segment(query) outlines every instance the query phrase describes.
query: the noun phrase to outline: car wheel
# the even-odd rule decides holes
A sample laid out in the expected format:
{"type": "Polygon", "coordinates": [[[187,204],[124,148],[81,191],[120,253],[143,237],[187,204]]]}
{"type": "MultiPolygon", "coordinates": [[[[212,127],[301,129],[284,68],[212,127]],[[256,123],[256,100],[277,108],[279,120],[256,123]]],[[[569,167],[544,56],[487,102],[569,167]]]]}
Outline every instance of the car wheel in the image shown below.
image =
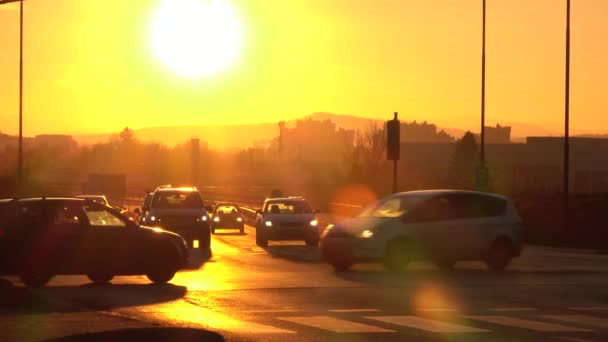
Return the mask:
{"type": "Polygon", "coordinates": [[[446,259],[438,259],[434,261],[435,265],[441,270],[443,271],[447,271],[452,270],[456,262],[457,261],[446,259]]]}
{"type": "Polygon", "coordinates": [[[211,234],[215,234],[215,228],[212,228],[211,230],[211,234]]]}
{"type": "Polygon", "coordinates": [[[241,227],[240,230],[240,234],[244,234],[245,232],[245,231],[244,227],[241,227]]]}
{"type": "Polygon", "coordinates": [[[43,287],[50,281],[53,276],[52,274],[45,272],[28,271],[20,274],[20,280],[27,286],[33,288],[39,288],[43,287]]]}
{"type": "Polygon", "coordinates": [[[394,241],[389,243],[386,250],[383,262],[384,266],[389,270],[395,272],[402,271],[406,267],[410,260],[409,249],[409,244],[404,241],[394,241]]]}
{"type": "Polygon", "coordinates": [[[353,262],[348,260],[334,260],[330,262],[330,263],[336,272],[343,272],[347,271],[353,266],[353,262]]]}
{"type": "Polygon", "coordinates": [[[256,244],[261,247],[267,247],[268,245],[268,239],[262,229],[257,229],[256,232],[256,244]]]}
{"type": "Polygon", "coordinates": [[[175,275],[178,269],[178,262],[179,258],[176,252],[172,246],[167,246],[162,248],[163,252],[161,253],[158,260],[163,260],[157,265],[155,265],[153,270],[149,271],[146,275],[148,279],[157,284],[163,284],[169,282],[175,275]]]}
{"type": "Polygon", "coordinates": [[[309,239],[305,241],[305,242],[307,246],[316,247],[319,245],[319,240],[317,239],[309,239]]]}
{"type": "Polygon", "coordinates": [[[485,259],[485,263],[491,270],[498,271],[502,271],[506,269],[510,262],[513,256],[511,243],[504,239],[500,239],[493,243],[485,259]]]}
{"type": "Polygon", "coordinates": [[[106,284],[108,283],[113,279],[114,275],[107,273],[99,272],[95,272],[93,273],[87,274],[87,276],[93,283],[101,285],[102,284],[106,284]]]}

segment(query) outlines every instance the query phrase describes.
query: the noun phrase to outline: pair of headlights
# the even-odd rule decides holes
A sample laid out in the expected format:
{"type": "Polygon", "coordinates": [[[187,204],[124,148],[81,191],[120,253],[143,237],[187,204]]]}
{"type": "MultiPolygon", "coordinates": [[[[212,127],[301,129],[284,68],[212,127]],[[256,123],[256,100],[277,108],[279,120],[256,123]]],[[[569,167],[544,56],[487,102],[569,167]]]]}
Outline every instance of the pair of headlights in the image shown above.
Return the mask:
{"type": "MultiPolygon", "coordinates": [[[[310,221],[309,224],[312,227],[317,227],[318,225],[318,220],[315,219],[315,220],[310,221]]],[[[265,220],[265,226],[268,227],[272,227],[273,225],[272,221],[267,220],[266,222],[265,220]]]]}
{"type": "MultiPolygon", "coordinates": [[[[369,229],[367,229],[362,231],[357,234],[357,237],[361,238],[366,239],[372,238],[374,235],[374,231],[369,229]]],[[[326,227],[326,231],[327,231],[331,230],[334,226],[335,225],[331,224],[326,227]]]]}
{"type": "MultiPolygon", "coordinates": [[[[217,216],[215,217],[214,217],[213,221],[216,222],[220,222],[220,218],[217,216]]],[[[237,217],[237,222],[243,222],[243,219],[241,217],[237,217]]]]}

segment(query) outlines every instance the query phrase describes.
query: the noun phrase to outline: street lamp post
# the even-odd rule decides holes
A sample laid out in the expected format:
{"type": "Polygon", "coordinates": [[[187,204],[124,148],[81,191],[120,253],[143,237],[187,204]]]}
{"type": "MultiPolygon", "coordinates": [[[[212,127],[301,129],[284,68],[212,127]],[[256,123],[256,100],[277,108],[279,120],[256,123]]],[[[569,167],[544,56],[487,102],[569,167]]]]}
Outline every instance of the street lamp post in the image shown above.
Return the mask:
{"type": "Polygon", "coordinates": [[[21,189],[23,178],[23,132],[22,128],[23,120],[23,31],[24,15],[23,0],[0,0],[0,5],[5,4],[16,2],[20,2],[20,23],[19,46],[19,131],[18,154],[18,181],[19,189],[21,189]]]}
{"type": "Polygon", "coordinates": [[[569,182],[570,160],[569,156],[570,152],[569,139],[569,127],[570,81],[570,7],[570,0],[566,0],[566,42],[565,75],[565,122],[563,160],[564,164],[563,177],[564,205],[564,216],[566,227],[568,226],[569,198],[569,182]]]}
{"type": "Polygon", "coordinates": [[[482,0],[482,54],[481,77],[481,107],[480,140],[480,155],[479,166],[476,173],[476,183],[478,190],[484,191],[488,191],[488,171],[486,163],[485,146],[485,85],[486,63],[486,0],[482,0]]]}

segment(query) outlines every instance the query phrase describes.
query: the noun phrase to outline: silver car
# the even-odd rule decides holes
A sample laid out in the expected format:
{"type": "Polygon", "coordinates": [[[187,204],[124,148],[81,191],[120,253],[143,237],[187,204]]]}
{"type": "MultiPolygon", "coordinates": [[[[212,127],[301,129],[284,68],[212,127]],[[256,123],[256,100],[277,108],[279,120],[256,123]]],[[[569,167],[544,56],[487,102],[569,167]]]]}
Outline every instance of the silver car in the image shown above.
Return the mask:
{"type": "Polygon", "coordinates": [[[430,190],[399,193],[382,199],[365,209],[357,216],[328,227],[322,234],[321,247],[324,258],[339,271],[348,270],[355,262],[382,262],[390,270],[402,270],[410,260],[433,260],[441,269],[449,269],[459,260],[483,260],[492,270],[505,270],[512,258],[521,255],[523,226],[520,217],[509,199],[503,196],[478,192],[454,190],[430,190]]]}

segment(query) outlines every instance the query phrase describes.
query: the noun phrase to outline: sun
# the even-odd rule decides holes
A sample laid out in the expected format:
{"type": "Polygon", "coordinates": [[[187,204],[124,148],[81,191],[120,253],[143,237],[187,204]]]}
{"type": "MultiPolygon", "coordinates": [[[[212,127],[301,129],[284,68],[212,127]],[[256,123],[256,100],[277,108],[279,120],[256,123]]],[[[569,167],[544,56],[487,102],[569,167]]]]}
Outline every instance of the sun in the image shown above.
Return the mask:
{"type": "Polygon", "coordinates": [[[163,0],[152,17],[150,34],[152,50],[155,56],[178,75],[190,78],[198,78],[210,76],[229,67],[238,57],[242,39],[240,22],[234,10],[226,0],[163,0]]]}

